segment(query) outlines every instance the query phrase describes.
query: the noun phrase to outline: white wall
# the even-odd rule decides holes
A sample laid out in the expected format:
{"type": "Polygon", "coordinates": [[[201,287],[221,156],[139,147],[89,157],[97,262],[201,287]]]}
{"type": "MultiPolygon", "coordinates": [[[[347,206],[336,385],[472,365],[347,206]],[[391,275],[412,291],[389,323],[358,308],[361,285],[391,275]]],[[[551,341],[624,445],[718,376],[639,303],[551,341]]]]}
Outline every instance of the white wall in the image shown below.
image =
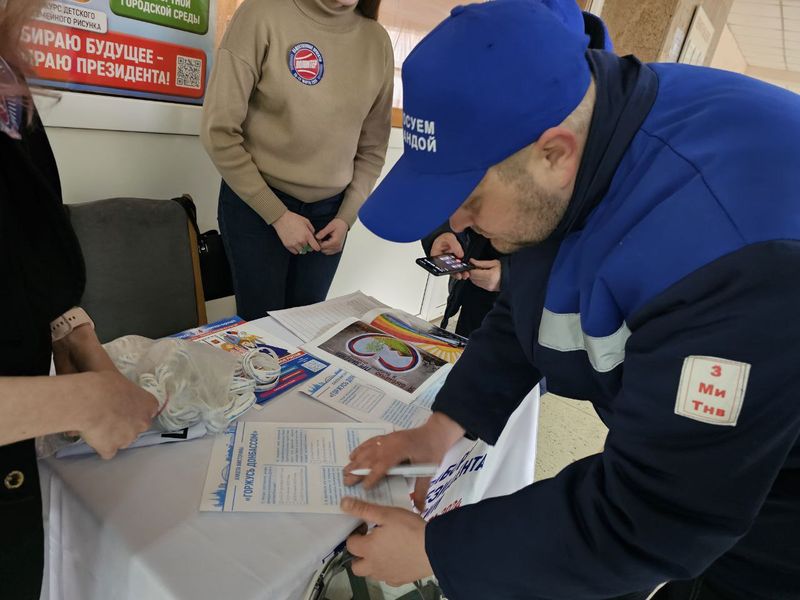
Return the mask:
{"type": "MultiPolygon", "coordinates": [[[[421,314],[424,294],[429,277],[425,271],[415,264],[415,259],[424,255],[420,243],[400,244],[383,241],[367,230],[359,221],[350,232],[340,266],[330,292],[331,297],[343,295],[359,289],[394,307],[402,309],[413,314],[421,314]]],[[[402,134],[401,129],[392,129],[386,162],[381,179],[401,156],[403,151],[402,134]]],[[[445,278],[431,278],[432,285],[446,286],[445,278]]],[[[424,315],[431,318],[435,315],[424,315]]]]}
{"type": "Polygon", "coordinates": [[[711,67],[740,73],[745,73],[748,65],[732,33],[727,25],[725,25],[721,34],[720,39],[710,65],[711,67]]]}
{"type": "Polygon", "coordinates": [[[154,198],[169,198],[190,193],[197,203],[199,224],[202,229],[216,228],[216,199],[219,191],[220,179],[196,136],[59,128],[50,126],[47,130],[59,167],[65,203],[74,203],[119,196],[154,198]]]}
{"type": "MultiPolygon", "coordinates": [[[[65,94],[63,102],[54,104],[51,99],[39,99],[38,103],[59,166],[65,202],[73,203],[118,196],[164,198],[190,193],[196,201],[200,228],[217,229],[216,212],[220,179],[197,137],[199,109],[195,107],[179,107],[152,102],[65,94]],[[143,132],[149,127],[163,132],[157,133],[143,132]],[[69,127],[76,122],[80,128],[69,127]]],[[[420,314],[429,276],[413,262],[423,253],[419,244],[395,244],[376,238],[358,222],[350,234],[343,258],[331,291],[331,296],[343,295],[359,289],[391,305],[415,314],[420,314]]],[[[209,319],[221,318],[236,312],[231,298],[208,303],[209,319]]],[[[385,172],[402,154],[401,131],[393,129],[385,172]]],[[[440,292],[446,281],[442,278],[432,278],[440,292]]]]}
{"type": "Polygon", "coordinates": [[[800,73],[774,69],[750,66],[747,62],[739,47],[734,35],[726,24],[721,35],[719,43],[710,66],[716,68],[742,73],[800,94],[800,73]]]}

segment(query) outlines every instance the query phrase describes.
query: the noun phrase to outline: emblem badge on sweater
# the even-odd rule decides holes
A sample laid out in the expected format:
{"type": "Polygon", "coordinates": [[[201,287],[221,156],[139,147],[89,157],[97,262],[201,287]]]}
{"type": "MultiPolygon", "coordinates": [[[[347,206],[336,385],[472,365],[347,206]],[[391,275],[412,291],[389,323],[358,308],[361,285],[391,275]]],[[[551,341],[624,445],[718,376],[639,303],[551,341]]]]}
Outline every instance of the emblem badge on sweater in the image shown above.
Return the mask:
{"type": "Polygon", "coordinates": [[[324,62],[322,54],[317,47],[307,41],[294,45],[289,52],[288,61],[288,65],[291,73],[297,80],[305,85],[315,85],[320,82],[324,74],[324,62]]]}

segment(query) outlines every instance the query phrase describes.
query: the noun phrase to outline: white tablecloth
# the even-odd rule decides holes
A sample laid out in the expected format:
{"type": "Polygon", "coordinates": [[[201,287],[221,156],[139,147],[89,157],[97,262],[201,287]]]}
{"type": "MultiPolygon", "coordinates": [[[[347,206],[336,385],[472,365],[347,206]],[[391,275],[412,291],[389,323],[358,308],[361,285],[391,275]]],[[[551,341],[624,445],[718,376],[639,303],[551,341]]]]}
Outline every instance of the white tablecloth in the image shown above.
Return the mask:
{"type": "MultiPolygon", "coordinates": [[[[48,567],[43,598],[54,600],[196,600],[232,598],[238,600],[292,600],[301,598],[311,576],[323,559],[358,525],[354,518],[338,515],[203,513],[198,511],[213,439],[209,438],[120,452],[112,461],[103,461],[94,456],[64,459],[48,459],[40,463],[46,514],[49,518],[48,567]]],[[[283,422],[326,422],[349,421],[347,417],[293,390],[246,415],[247,420],[283,422]]],[[[257,324],[291,342],[300,342],[270,318],[260,320],[257,324]]]]}

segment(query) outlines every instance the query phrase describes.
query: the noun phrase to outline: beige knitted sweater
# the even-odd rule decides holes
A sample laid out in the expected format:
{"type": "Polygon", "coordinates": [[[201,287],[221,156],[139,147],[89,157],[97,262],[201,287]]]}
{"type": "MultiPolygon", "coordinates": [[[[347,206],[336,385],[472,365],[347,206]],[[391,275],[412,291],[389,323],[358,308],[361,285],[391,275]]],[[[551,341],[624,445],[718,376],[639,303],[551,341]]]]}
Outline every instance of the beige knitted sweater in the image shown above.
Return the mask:
{"type": "Polygon", "coordinates": [[[392,45],[384,27],[349,8],[341,7],[333,0],[246,0],[234,15],[216,57],[204,104],[201,140],[226,183],[268,223],[274,223],[286,210],[269,185],[308,203],[328,198],[345,190],[345,197],[338,216],[352,226],[360,207],[372,189],[384,163],[390,129],[394,71],[392,45]]]}

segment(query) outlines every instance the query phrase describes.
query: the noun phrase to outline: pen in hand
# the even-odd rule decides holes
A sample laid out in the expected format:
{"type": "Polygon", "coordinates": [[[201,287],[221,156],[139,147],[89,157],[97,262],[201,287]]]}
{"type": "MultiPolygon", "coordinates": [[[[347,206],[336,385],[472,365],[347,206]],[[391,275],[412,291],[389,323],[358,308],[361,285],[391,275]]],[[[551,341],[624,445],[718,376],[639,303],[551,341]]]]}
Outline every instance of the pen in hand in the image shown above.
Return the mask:
{"type": "MultiPolygon", "coordinates": [[[[422,477],[431,477],[437,473],[439,466],[434,464],[410,464],[396,466],[389,469],[385,475],[389,476],[422,477]]],[[[368,468],[362,468],[360,469],[353,469],[348,473],[357,476],[368,476],[372,470],[368,468]]]]}

